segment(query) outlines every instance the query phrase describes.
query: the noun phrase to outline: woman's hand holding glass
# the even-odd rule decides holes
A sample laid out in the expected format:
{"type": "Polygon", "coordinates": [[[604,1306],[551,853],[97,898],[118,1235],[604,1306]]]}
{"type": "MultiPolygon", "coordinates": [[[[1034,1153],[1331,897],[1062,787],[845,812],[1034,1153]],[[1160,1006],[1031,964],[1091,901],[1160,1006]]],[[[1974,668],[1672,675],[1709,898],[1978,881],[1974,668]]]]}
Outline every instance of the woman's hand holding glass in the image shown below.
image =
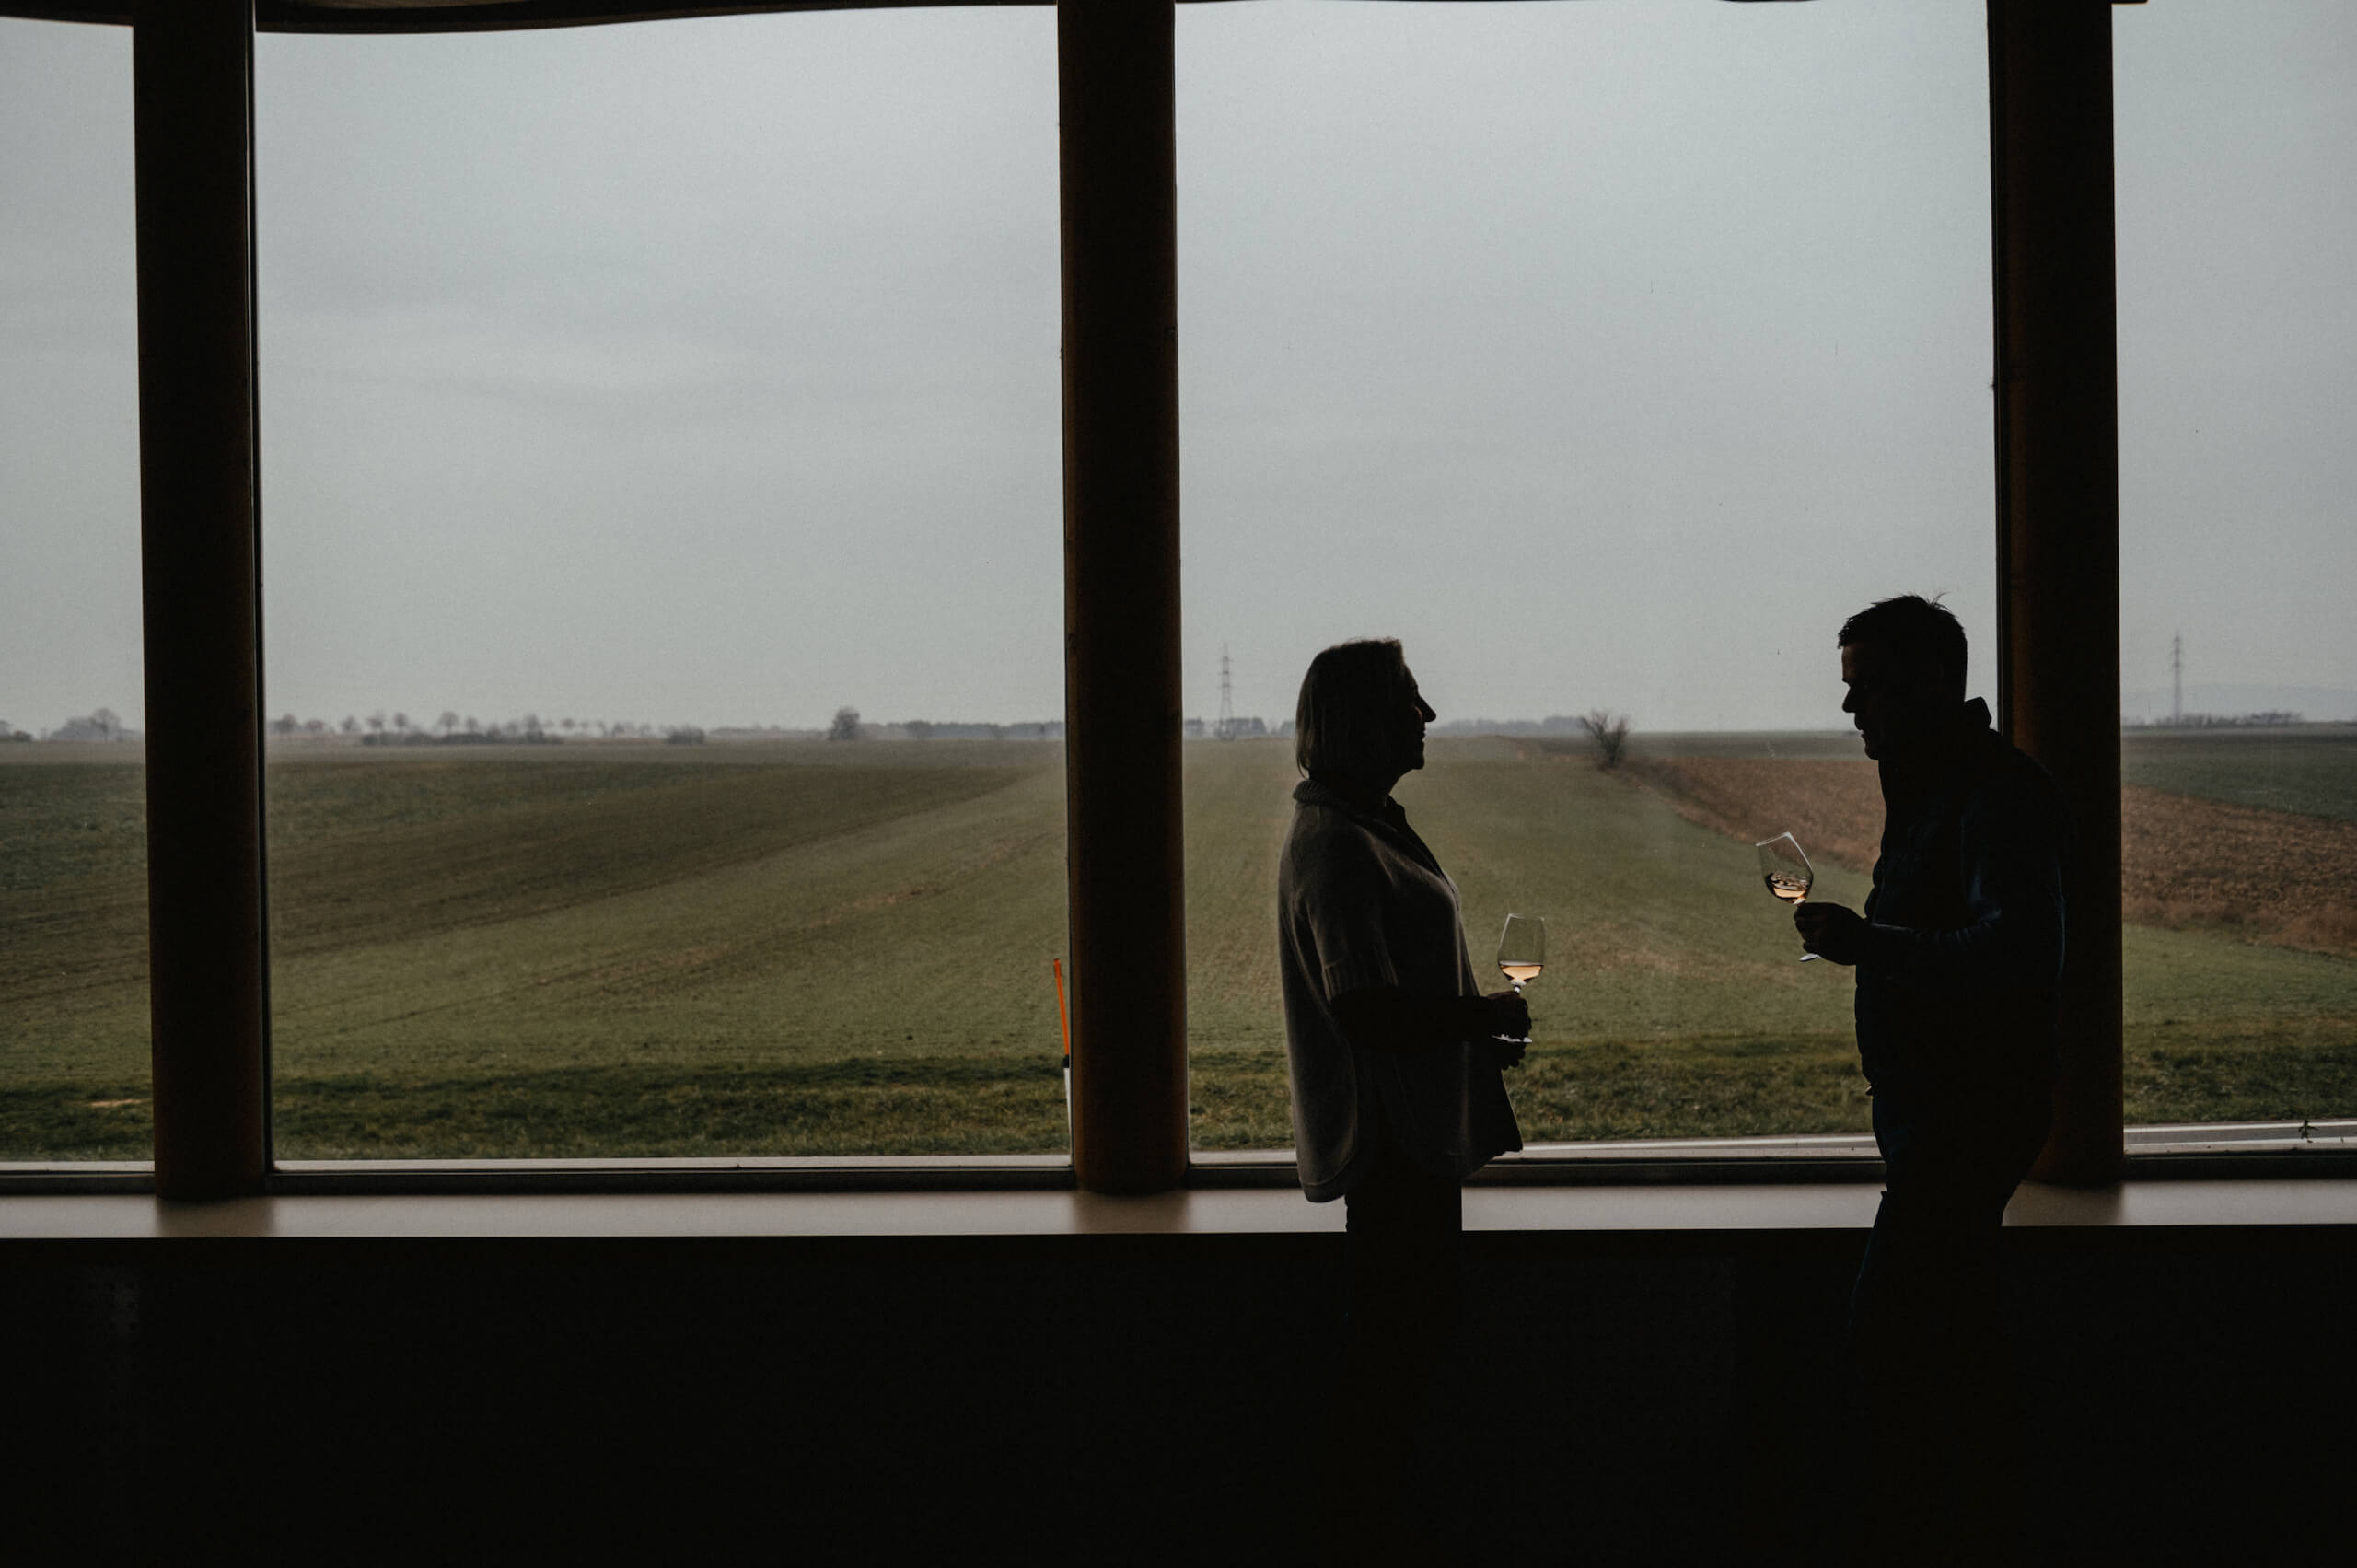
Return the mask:
{"type": "Polygon", "coordinates": [[[1523,986],[1538,977],[1546,961],[1546,927],[1542,917],[1509,913],[1503,928],[1497,960],[1500,970],[1512,984],[1512,990],[1484,998],[1497,1012],[1492,1037],[1502,1068],[1518,1064],[1531,1041],[1528,1008],[1522,996],[1523,986]]]}
{"type": "Polygon", "coordinates": [[[1527,1002],[1517,992],[1509,990],[1478,998],[1484,1014],[1484,1040],[1501,1069],[1519,1065],[1530,1042],[1530,1016],[1527,1002]]]}

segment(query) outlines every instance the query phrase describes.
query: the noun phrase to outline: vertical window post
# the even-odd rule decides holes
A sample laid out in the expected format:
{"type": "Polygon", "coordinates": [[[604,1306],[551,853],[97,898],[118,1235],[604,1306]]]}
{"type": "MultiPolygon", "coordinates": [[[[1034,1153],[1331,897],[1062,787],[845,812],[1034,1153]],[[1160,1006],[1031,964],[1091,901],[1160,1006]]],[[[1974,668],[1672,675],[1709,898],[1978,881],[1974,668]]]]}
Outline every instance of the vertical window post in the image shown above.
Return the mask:
{"type": "Polygon", "coordinates": [[[1188,1160],[1178,574],[1178,439],[1172,0],[1065,0],[1058,7],[1062,354],[1069,905],[1076,1180],[1087,1191],[1151,1193],[1182,1182],[1188,1160]]]}
{"type": "Polygon", "coordinates": [[[256,451],[251,192],[252,0],[138,0],[134,43],[141,482],[154,1097],[157,1193],[168,1199],[204,1199],[261,1191],[267,1159],[256,451]]]}
{"type": "Polygon", "coordinates": [[[2078,830],[2067,927],[2067,972],[2061,1011],[2064,1059],[2053,1135],[2034,1174],[2046,1180],[2098,1184],[2117,1179],[2123,1156],[2122,1106],[2118,416],[2110,0],[1989,0],[1996,394],[1998,691],[2004,731],[2051,772],[2078,830]]]}

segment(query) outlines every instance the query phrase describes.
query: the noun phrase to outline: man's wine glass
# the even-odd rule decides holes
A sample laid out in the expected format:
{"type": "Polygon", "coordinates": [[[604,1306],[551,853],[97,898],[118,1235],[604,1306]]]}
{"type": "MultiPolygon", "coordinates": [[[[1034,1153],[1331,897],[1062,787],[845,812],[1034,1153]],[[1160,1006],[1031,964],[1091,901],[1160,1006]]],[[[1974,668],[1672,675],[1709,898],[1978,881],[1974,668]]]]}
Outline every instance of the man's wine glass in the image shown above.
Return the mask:
{"type": "MultiPolygon", "coordinates": [[[[1532,915],[1508,914],[1504,926],[1497,958],[1499,969],[1517,994],[1521,993],[1526,983],[1537,978],[1545,965],[1546,935],[1544,919],[1532,915]]],[[[1520,1043],[1530,1043],[1527,1036],[1520,1037],[1520,1043]]]]}
{"type": "MultiPolygon", "coordinates": [[[[1793,833],[1785,832],[1756,845],[1759,867],[1767,889],[1774,897],[1794,905],[1804,902],[1814,883],[1814,869],[1793,833]]],[[[1805,952],[1800,961],[1810,961],[1821,956],[1805,952]]]]}

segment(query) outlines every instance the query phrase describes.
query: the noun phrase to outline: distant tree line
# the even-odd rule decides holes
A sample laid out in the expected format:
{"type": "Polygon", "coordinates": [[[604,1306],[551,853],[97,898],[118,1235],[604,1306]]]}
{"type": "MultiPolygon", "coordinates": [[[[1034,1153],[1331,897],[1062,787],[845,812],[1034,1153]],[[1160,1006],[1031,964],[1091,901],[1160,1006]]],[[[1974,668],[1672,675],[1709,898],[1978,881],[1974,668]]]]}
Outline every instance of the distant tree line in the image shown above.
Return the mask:
{"type": "Polygon", "coordinates": [[[2123,719],[2123,728],[2145,729],[2272,728],[2301,726],[2307,722],[2301,712],[2270,710],[2240,714],[2186,714],[2181,716],[2150,721],[2123,719]]]}
{"type": "Polygon", "coordinates": [[[406,713],[377,710],[364,718],[351,714],[335,723],[319,717],[299,718],[290,711],[268,722],[269,734],[282,738],[343,739],[368,746],[408,745],[552,744],[563,739],[618,738],[672,738],[688,731],[700,740],[703,732],[692,726],[666,728],[633,721],[578,720],[570,716],[547,721],[536,713],[487,722],[447,709],[430,725],[416,723],[406,713]]]}
{"type": "MultiPolygon", "coordinates": [[[[42,732],[39,738],[42,741],[77,742],[122,742],[142,738],[139,732],[127,728],[112,710],[100,706],[86,715],[72,716],[56,728],[42,732]]],[[[14,729],[0,720],[0,742],[16,743],[32,740],[34,736],[14,729]]]]}
{"type": "MultiPolygon", "coordinates": [[[[561,741],[601,739],[659,740],[671,745],[824,739],[832,742],[884,740],[1062,740],[1066,727],[1062,719],[1007,723],[913,719],[882,724],[865,722],[855,706],[838,707],[825,729],[800,729],[772,726],[705,726],[689,724],[660,726],[634,721],[577,720],[567,715],[552,721],[531,712],[516,718],[490,722],[446,709],[430,724],[417,722],[404,712],[377,710],[364,716],[349,714],[338,722],[285,712],[266,724],[273,738],[377,746],[553,744],[561,741]]],[[[1260,720],[1238,721],[1240,733],[1267,733],[1260,720]]],[[[1201,721],[1190,721],[1190,734],[1202,732],[1201,721]]],[[[1277,733],[1290,733],[1289,722],[1277,733]]]]}
{"type": "Polygon", "coordinates": [[[1229,739],[1290,736],[1293,732],[1293,720],[1283,720],[1273,728],[1259,716],[1230,717],[1224,733],[1219,721],[1207,721],[1197,716],[1182,720],[1182,737],[1189,739],[1219,738],[1229,739]]]}
{"type": "Polygon", "coordinates": [[[923,741],[940,739],[1062,739],[1066,727],[1062,720],[1007,723],[968,722],[914,719],[885,724],[865,723],[857,708],[847,705],[837,709],[824,735],[830,742],[902,739],[923,741]]]}
{"type": "Polygon", "coordinates": [[[1495,720],[1484,717],[1446,720],[1432,726],[1431,733],[1444,735],[1536,736],[1540,735],[1580,735],[1587,733],[1587,716],[1558,714],[1538,720],[1495,720]]]}

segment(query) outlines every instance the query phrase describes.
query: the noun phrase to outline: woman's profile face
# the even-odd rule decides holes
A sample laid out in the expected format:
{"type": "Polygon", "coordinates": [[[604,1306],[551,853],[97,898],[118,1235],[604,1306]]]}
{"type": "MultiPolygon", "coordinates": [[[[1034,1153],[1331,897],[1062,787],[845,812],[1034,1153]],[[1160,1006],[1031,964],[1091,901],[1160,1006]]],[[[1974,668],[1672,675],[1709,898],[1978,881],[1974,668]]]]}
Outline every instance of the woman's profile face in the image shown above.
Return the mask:
{"type": "Polygon", "coordinates": [[[1412,672],[1403,664],[1401,669],[1401,693],[1405,700],[1395,711],[1398,728],[1392,738],[1396,747],[1393,755],[1400,773],[1423,768],[1425,726],[1436,718],[1436,713],[1423,701],[1412,672]]]}

